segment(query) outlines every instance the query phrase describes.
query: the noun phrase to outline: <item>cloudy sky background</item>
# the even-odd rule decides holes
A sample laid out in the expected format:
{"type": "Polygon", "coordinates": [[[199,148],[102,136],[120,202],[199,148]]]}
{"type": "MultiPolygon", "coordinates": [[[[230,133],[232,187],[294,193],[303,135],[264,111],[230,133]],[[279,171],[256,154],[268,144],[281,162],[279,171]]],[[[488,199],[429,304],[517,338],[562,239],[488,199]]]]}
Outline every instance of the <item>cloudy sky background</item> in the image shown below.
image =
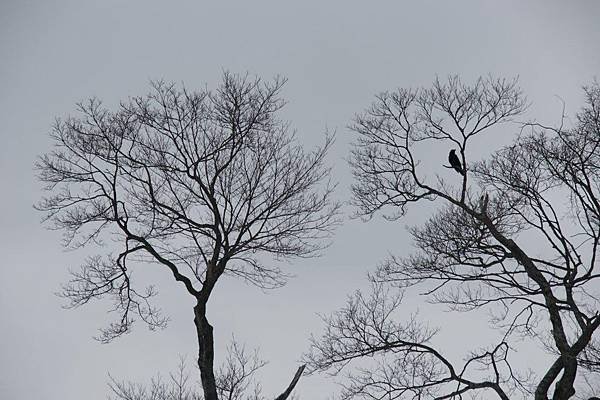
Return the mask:
{"type": "MultiPolygon", "coordinates": [[[[600,1],[518,1],[220,1],[39,1],[1,0],[0,5],[0,250],[0,399],[46,400],[104,399],[108,375],[142,380],[173,369],[182,354],[193,364],[196,350],[191,302],[165,272],[156,269],[148,275],[158,283],[161,307],[172,317],[168,329],[152,333],[139,324],[132,333],[105,346],[91,339],[107,320],[108,303],[101,302],[72,312],[61,308],[64,302],[53,294],[67,278],[67,267],[76,267],[89,251],[65,252],[60,248],[60,233],[45,230],[32,206],[42,195],[33,168],[35,157],[51,148],[48,133],[55,117],[72,113],[76,102],[96,95],[110,106],[129,96],[147,93],[149,80],[159,78],[184,83],[189,88],[215,87],[223,71],[248,72],[269,79],[278,73],[290,79],[283,92],[289,103],[282,115],[297,129],[300,140],[309,147],[321,142],[325,129],[337,130],[337,141],[329,158],[340,186],[337,197],[348,199],[349,172],[344,159],[348,151],[349,134],[346,128],[354,113],[362,111],[379,91],[403,87],[428,86],[436,75],[458,74],[468,81],[487,74],[510,77],[517,75],[532,105],[527,116],[548,123],[557,123],[562,107],[557,95],[565,101],[567,111],[575,111],[582,104],[581,86],[600,74],[600,1]]],[[[350,219],[337,231],[333,245],[321,259],[292,261],[287,270],[297,275],[284,289],[267,293],[233,280],[221,282],[210,304],[209,318],[215,327],[218,358],[233,333],[250,348],[260,347],[262,357],[270,362],[262,371],[264,392],[275,395],[288,383],[312,332],[318,333],[321,326],[316,312],[327,313],[342,305],[347,294],[366,284],[365,274],[390,251],[401,253],[411,250],[404,226],[418,222],[425,216],[416,210],[402,221],[391,223],[378,218],[367,224],[350,219]]],[[[485,322],[461,315],[452,321],[433,312],[425,316],[442,325],[456,358],[472,343],[486,343],[485,322]]],[[[329,378],[317,376],[301,378],[297,392],[303,399],[323,399],[336,391],[329,378]]],[[[489,143],[499,143],[510,138],[515,132],[507,129],[489,143]]],[[[421,307],[419,298],[409,297],[405,306],[408,311],[421,307]]],[[[440,174],[450,174],[433,161],[440,174]]]]}

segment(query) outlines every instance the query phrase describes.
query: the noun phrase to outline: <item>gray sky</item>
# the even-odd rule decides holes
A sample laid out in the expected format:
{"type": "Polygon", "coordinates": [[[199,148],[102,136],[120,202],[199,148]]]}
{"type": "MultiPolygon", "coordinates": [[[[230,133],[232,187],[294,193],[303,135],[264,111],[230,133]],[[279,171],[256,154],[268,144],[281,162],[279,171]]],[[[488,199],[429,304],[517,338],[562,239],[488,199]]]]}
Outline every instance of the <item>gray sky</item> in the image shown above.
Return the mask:
{"type": "MultiPolygon", "coordinates": [[[[86,252],[64,252],[59,245],[60,234],[40,227],[40,215],[31,208],[41,195],[32,167],[35,157],[49,149],[48,132],[55,117],[74,112],[74,102],[96,95],[110,105],[128,96],[147,93],[149,79],[162,78],[184,83],[190,88],[216,85],[223,69],[254,73],[268,79],[278,73],[290,79],[283,93],[289,101],[285,114],[308,146],[322,141],[325,128],[336,129],[339,136],[330,158],[340,183],[339,198],[348,198],[349,172],[344,160],[349,144],[346,126],[355,112],[362,111],[379,91],[400,87],[429,85],[436,75],[459,74],[467,80],[490,73],[503,76],[520,75],[520,82],[532,103],[531,116],[549,123],[558,121],[561,106],[555,95],[565,100],[569,111],[581,105],[581,86],[600,74],[600,2],[528,1],[267,1],[62,1],[1,0],[0,5],[0,168],[2,192],[0,222],[2,261],[0,265],[0,399],[105,399],[107,375],[142,379],[171,370],[183,354],[192,362],[196,350],[190,301],[165,273],[153,272],[161,293],[159,305],[172,317],[168,329],[152,333],[139,324],[131,334],[104,346],[91,339],[106,320],[107,303],[99,303],[74,311],[61,310],[62,301],[53,295],[67,276],[67,267],[76,267],[86,252]]],[[[318,333],[321,326],[317,314],[331,311],[343,304],[346,294],[365,284],[365,274],[390,251],[401,253],[411,248],[404,227],[423,218],[415,211],[401,222],[387,223],[378,218],[367,224],[349,220],[338,230],[334,244],[321,259],[294,261],[288,269],[297,275],[285,288],[267,294],[235,281],[222,282],[210,304],[209,318],[215,327],[218,354],[233,334],[250,348],[259,346],[263,358],[271,362],[263,370],[265,393],[279,392],[292,376],[311,331],[318,333]]],[[[323,399],[336,389],[325,377],[302,378],[297,392],[305,399],[323,399]]],[[[459,334],[464,322],[446,325],[447,338],[459,334]]],[[[472,332],[483,332],[484,321],[470,321],[472,332]]],[[[456,346],[456,351],[474,341],[470,338],[456,346]]],[[[417,298],[405,307],[417,308],[417,298]]]]}

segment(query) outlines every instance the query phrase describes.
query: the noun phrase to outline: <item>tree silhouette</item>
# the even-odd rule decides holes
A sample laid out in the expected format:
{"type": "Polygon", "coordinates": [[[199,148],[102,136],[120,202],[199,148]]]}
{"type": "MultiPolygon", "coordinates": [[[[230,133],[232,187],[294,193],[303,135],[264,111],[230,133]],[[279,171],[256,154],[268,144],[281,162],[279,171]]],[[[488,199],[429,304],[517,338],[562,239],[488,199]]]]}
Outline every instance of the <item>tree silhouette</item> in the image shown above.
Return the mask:
{"type": "Polygon", "coordinates": [[[356,292],[345,307],[327,318],[324,336],[314,339],[311,352],[306,357],[311,370],[338,372],[352,367],[355,361],[376,358],[374,362],[351,370],[341,398],[457,399],[467,395],[506,399],[520,395],[538,400],[570,398],[575,392],[576,378],[584,368],[591,372],[599,365],[592,337],[600,324],[597,255],[600,239],[600,151],[600,87],[597,83],[585,88],[586,103],[571,128],[526,124],[512,144],[499,149],[482,161],[473,161],[472,141],[523,114],[527,103],[515,80],[479,79],[472,85],[463,84],[456,76],[444,81],[436,80],[430,89],[405,90],[381,94],[367,111],[357,116],[351,128],[358,135],[350,159],[355,179],[352,198],[360,216],[370,217],[379,212],[392,219],[402,218],[410,204],[427,200],[439,205],[426,223],[410,229],[416,249],[413,255],[393,256],[385,261],[371,277],[374,287],[371,296],[356,292]],[[462,364],[455,363],[433,344],[438,330],[415,317],[400,323],[393,318],[401,304],[403,290],[421,286],[428,300],[461,312],[484,309],[492,313],[491,325],[501,332],[499,341],[482,350],[474,349],[462,364]],[[442,147],[455,146],[470,174],[463,174],[460,185],[448,184],[441,175],[425,176],[417,147],[423,142],[442,147]],[[511,363],[511,347],[522,338],[539,341],[555,358],[539,376],[511,363]]]}
{"type": "Polygon", "coordinates": [[[219,279],[227,275],[241,278],[262,288],[271,288],[283,285],[287,274],[265,261],[264,253],[279,258],[316,256],[324,246],[337,220],[338,205],[331,200],[333,187],[327,180],[330,171],[323,163],[332,139],[328,138],[323,146],[307,153],[297,144],[288,123],[277,118],[284,103],[279,94],[285,80],[268,82],[225,73],[221,85],[214,91],[191,92],[163,82],[155,82],[149,95],[130,99],[111,112],[95,99],[78,105],[79,116],[57,121],[52,132],[54,149],[40,158],[37,164],[40,179],[47,184],[48,196],[37,205],[54,228],[65,231],[65,245],[76,248],[109,238],[122,246],[116,254],[90,257],[66,284],[62,293],[74,307],[102,297],[112,297],[118,319],[101,333],[100,340],[106,342],[130,330],[135,314],[151,328],[164,326],[166,320],[150,301],[155,292],[153,287],[142,290],[134,285],[132,270],[142,273],[149,263],[160,264],[195,301],[193,312],[198,344],[198,362],[205,400],[217,400],[218,387],[214,371],[214,345],[213,328],[206,316],[208,301],[219,279]]]}
{"type": "MultiPolygon", "coordinates": [[[[227,356],[223,363],[215,373],[217,391],[219,398],[234,400],[265,400],[260,384],[255,379],[254,374],[267,363],[260,359],[257,350],[250,353],[234,339],[228,347],[227,356]]],[[[148,384],[117,380],[111,376],[109,386],[110,392],[112,393],[111,400],[199,400],[203,399],[195,385],[184,358],[182,358],[175,372],[169,374],[167,380],[158,375],[151,380],[148,384]]]]}

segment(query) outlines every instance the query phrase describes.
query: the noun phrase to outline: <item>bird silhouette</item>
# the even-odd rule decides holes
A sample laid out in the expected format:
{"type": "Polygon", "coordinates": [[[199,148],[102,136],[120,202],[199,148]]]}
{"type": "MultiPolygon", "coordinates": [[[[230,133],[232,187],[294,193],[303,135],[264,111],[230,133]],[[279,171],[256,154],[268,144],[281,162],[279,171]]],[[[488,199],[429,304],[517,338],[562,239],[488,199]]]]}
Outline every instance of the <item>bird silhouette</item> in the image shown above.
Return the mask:
{"type": "Polygon", "coordinates": [[[458,157],[455,152],[455,149],[452,149],[449,154],[448,159],[450,164],[452,168],[458,172],[460,174],[464,176],[465,172],[458,157]]]}

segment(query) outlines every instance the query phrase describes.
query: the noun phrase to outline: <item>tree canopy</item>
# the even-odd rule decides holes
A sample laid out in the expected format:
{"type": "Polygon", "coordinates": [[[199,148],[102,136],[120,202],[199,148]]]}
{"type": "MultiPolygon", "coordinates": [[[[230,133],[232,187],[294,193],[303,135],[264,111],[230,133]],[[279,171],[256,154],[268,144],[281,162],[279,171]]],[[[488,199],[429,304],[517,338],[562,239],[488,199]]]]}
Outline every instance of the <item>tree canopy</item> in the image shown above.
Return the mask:
{"type": "Polygon", "coordinates": [[[395,255],[383,261],[371,278],[375,285],[371,295],[353,294],[344,308],[327,318],[324,336],[315,339],[307,359],[312,370],[336,372],[350,368],[349,379],[345,382],[342,398],[424,398],[447,399],[489,392],[504,400],[520,395],[538,400],[571,398],[575,393],[576,378],[583,368],[597,371],[598,359],[593,337],[600,325],[597,256],[600,237],[599,164],[600,124],[600,88],[597,82],[585,88],[586,102],[571,126],[550,127],[538,123],[514,124],[516,117],[522,117],[528,103],[515,80],[483,78],[466,85],[456,76],[443,81],[436,79],[431,88],[413,90],[403,89],[379,95],[371,107],[356,117],[350,129],[356,134],[350,161],[354,174],[353,199],[358,215],[369,218],[379,213],[391,219],[403,218],[410,204],[429,200],[435,207],[428,220],[410,229],[416,251],[408,255],[395,255]],[[402,306],[402,293],[414,287],[423,288],[428,301],[444,305],[457,312],[485,309],[491,313],[490,325],[502,332],[501,339],[484,349],[476,349],[461,363],[456,363],[432,344],[439,328],[416,317],[399,323],[393,317],[402,306]],[[415,148],[422,143],[459,148],[457,154],[465,172],[457,184],[438,173],[427,177],[415,148]],[[510,361],[514,346],[522,338],[533,338],[553,355],[553,362],[537,374],[510,361]],[[479,160],[472,142],[499,126],[520,131],[511,144],[493,151],[489,157],[479,160]],[[369,356],[378,361],[368,367],[350,366],[369,356]]]}
{"type": "Polygon", "coordinates": [[[289,124],[277,116],[285,103],[280,94],[285,79],[278,78],[269,83],[256,78],[225,73],[221,85],[214,91],[189,91],[164,82],[153,82],[151,94],[129,99],[111,111],[95,98],[79,104],[77,116],[57,121],[51,134],[55,148],[40,158],[37,164],[40,179],[47,184],[48,196],[37,205],[53,228],[65,231],[65,245],[75,248],[112,239],[121,248],[115,253],[90,257],[72,276],[62,293],[74,307],[105,296],[113,298],[117,320],[101,332],[100,340],[106,342],[129,331],[136,315],[151,328],[164,326],[167,320],[151,302],[155,288],[138,288],[131,276],[133,270],[143,273],[149,262],[163,266],[195,301],[194,315],[199,348],[198,359],[205,400],[217,400],[219,388],[214,372],[214,344],[213,329],[206,317],[207,303],[218,280],[225,275],[237,276],[262,288],[279,287],[285,282],[286,274],[263,255],[279,258],[315,256],[327,245],[329,237],[338,220],[338,204],[332,200],[333,186],[324,160],[333,138],[327,137],[323,146],[307,152],[297,142],[289,124]]]}

